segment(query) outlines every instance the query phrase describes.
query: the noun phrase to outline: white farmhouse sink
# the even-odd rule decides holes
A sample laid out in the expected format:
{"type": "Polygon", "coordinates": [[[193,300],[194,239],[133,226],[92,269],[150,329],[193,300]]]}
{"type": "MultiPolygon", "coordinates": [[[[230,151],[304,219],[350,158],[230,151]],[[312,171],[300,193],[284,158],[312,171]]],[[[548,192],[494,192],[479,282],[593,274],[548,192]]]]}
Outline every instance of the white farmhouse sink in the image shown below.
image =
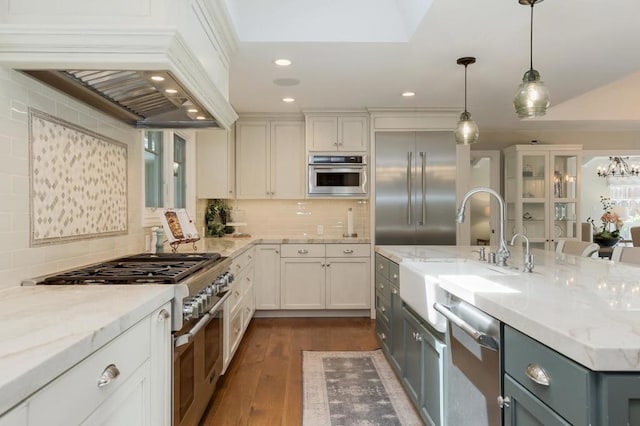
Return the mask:
{"type": "Polygon", "coordinates": [[[459,295],[462,299],[467,299],[476,292],[514,292],[510,288],[491,281],[490,277],[510,275],[518,275],[519,271],[464,259],[430,259],[428,260],[418,260],[404,261],[399,265],[400,277],[400,295],[403,301],[437,330],[445,333],[447,324],[446,319],[433,308],[433,302],[446,303],[446,289],[456,292],[464,293],[459,295]],[[447,288],[448,284],[454,288],[447,288]]]}

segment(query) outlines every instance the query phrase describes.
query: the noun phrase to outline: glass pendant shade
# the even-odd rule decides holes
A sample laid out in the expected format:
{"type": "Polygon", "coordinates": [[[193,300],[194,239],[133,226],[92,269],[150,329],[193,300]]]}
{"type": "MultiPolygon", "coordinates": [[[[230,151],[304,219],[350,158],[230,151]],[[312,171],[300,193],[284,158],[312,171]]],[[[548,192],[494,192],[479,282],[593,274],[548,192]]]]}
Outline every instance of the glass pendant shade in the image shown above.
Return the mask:
{"type": "Polygon", "coordinates": [[[473,120],[469,112],[466,111],[461,114],[460,119],[457,124],[455,131],[455,138],[458,144],[467,145],[476,143],[479,137],[479,130],[477,124],[473,120]]]}
{"type": "Polygon", "coordinates": [[[545,115],[550,104],[549,93],[548,89],[541,80],[539,74],[536,70],[530,69],[524,74],[522,82],[518,89],[513,102],[518,118],[525,118],[536,117],[545,115]]]}

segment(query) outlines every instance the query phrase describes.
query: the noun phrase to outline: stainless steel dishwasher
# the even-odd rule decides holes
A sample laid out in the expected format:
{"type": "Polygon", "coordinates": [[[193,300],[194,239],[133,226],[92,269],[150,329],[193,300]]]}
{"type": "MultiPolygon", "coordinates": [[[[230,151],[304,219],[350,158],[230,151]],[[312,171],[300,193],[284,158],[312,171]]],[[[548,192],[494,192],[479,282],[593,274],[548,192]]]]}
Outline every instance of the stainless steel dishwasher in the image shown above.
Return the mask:
{"type": "Polygon", "coordinates": [[[446,344],[448,348],[445,364],[445,425],[450,426],[498,426],[502,424],[502,416],[498,398],[501,394],[500,361],[501,330],[499,321],[480,310],[452,295],[448,295],[446,304],[434,303],[434,308],[447,318],[448,324],[446,336],[446,344]]]}

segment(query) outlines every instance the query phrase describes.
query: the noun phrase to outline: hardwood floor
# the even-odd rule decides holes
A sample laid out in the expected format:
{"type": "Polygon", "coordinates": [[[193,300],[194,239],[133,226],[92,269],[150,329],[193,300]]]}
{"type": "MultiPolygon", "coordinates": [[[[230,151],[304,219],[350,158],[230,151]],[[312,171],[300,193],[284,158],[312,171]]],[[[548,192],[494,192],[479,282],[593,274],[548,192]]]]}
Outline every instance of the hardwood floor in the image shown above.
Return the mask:
{"type": "Polygon", "coordinates": [[[328,351],[371,350],[379,348],[375,333],[375,321],[367,318],[254,318],[247,331],[226,374],[220,379],[217,391],[202,419],[200,426],[248,425],[253,426],[297,426],[301,424],[302,414],[302,350],[328,351]]]}

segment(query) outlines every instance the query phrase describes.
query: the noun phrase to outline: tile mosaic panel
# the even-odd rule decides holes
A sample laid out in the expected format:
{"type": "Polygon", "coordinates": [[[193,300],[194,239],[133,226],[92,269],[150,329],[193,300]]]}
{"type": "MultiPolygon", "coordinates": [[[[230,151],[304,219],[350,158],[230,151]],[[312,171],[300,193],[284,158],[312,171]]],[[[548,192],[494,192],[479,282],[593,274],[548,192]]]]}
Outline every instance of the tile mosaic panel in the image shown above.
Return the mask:
{"type": "Polygon", "coordinates": [[[34,109],[29,108],[30,172],[31,246],[95,237],[127,233],[127,146],[119,142],[34,109]]]}

